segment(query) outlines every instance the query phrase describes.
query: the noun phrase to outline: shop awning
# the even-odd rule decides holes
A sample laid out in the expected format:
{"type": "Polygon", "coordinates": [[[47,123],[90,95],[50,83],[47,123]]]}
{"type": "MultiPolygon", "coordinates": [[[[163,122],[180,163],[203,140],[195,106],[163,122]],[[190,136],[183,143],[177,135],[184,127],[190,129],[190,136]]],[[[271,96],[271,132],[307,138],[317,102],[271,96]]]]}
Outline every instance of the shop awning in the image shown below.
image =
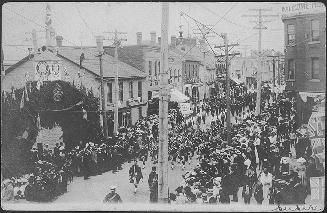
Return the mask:
{"type": "Polygon", "coordinates": [[[317,93],[311,92],[299,92],[299,96],[300,95],[302,100],[305,102],[307,102],[307,97],[310,97],[324,99],[325,97],[325,93],[319,93],[315,92],[317,93]]]}
{"type": "Polygon", "coordinates": [[[171,98],[170,96],[170,101],[183,103],[184,102],[188,101],[189,99],[189,97],[188,97],[178,90],[176,89],[171,89],[170,94],[171,98]]]}
{"type": "MultiPolygon", "coordinates": [[[[189,97],[188,97],[178,90],[176,89],[171,89],[170,92],[170,101],[174,102],[178,102],[181,103],[185,102],[189,100],[189,97]]],[[[159,91],[153,91],[152,96],[154,98],[159,98],[159,91]]]]}

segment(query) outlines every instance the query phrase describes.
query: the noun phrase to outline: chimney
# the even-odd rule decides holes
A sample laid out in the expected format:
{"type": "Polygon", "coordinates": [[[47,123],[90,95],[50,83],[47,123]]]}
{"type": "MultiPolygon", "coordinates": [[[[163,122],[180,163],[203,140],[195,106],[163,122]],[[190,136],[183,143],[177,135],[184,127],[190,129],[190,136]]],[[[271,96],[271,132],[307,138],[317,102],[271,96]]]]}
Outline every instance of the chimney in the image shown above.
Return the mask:
{"type": "Polygon", "coordinates": [[[156,42],[156,33],[157,32],[154,31],[150,32],[150,40],[152,45],[154,45],[156,42]]]}
{"type": "Polygon", "coordinates": [[[158,44],[161,45],[161,37],[158,37],[158,44]]]}
{"type": "Polygon", "coordinates": [[[174,48],[176,45],[176,36],[172,35],[174,36],[171,36],[171,44],[174,48]]]}
{"type": "Polygon", "coordinates": [[[104,49],[103,48],[103,43],[104,37],[102,36],[96,36],[96,40],[97,48],[100,53],[102,53],[104,49]]]}
{"type": "Polygon", "coordinates": [[[138,32],[136,33],[137,39],[137,45],[141,45],[142,43],[142,32],[138,32]]]}
{"type": "Polygon", "coordinates": [[[62,47],[62,45],[63,37],[61,36],[56,36],[56,41],[57,47],[62,47]]]}

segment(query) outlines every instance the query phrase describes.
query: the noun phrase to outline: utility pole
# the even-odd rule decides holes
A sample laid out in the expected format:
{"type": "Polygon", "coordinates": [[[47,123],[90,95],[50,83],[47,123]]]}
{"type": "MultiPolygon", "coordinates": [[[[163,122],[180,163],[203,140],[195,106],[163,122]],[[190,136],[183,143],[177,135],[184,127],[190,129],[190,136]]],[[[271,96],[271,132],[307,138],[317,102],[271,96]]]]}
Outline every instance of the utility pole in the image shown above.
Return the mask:
{"type": "MultiPolygon", "coordinates": [[[[199,45],[203,45],[201,47],[202,50],[201,51],[203,54],[203,62],[205,73],[207,73],[206,54],[208,52],[206,42],[207,42],[207,38],[211,37],[215,37],[212,35],[210,35],[211,31],[207,30],[213,27],[212,25],[202,25],[202,29],[197,29],[196,32],[194,32],[195,35],[200,34],[202,35],[202,43],[199,45]]],[[[204,94],[206,94],[206,83],[205,86],[205,90],[204,94]]]]}
{"type": "Polygon", "coordinates": [[[215,45],[214,47],[217,48],[224,48],[225,54],[226,55],[222,55],[216,56],[216,58],[220,58],[225,57],[225,61],[226,77],[226,85],[227,113],[226,119],[227,135],[227,143],[230,144],[231,142],[231,108],[230,89],[230,79],[229,62],[230,64],[229,56],[233,56],[240,55],[240,53],[237,53],[229,54],[230,49],[227,47],[232,47],[240,45],[238,44],[232,44],[228,45],[228,42],[227,33],[223,33],[222,36],[224,40],[224,44],[223,46],[219,46],[215,45]]]}
{"type": "Polygon", "coordinates": [[[158,171],[159,171],[158,178],[158,201],[162,203],[167,203],[169,198],[168,191],[168,105],[169,99],[168,76],[168,35],[169,13],[169,2],[162,2],[162,12],[161,35],[161,47],[160,74],[160,83],[159,90],[160,88],[159,99],[159,136],[158,171]]]}
{"type": "MultiPolygon", "coordinates": [[[[115,47],[114,62],[115,80],[115,97],[114,116],[114,133],[115,135],[118,133],[118,129],[119,123],[118,125],[119,100],[119,81],[118,76],[119,78],[118,69],[118,48],[121,44],[122,41],[127,41],[127,39],[123,39],[119,38],[118,34],[128,34],[125,32],[119,32],[116,30],[113,32],[103,32],[106,33],[113,33],[114,35],[114,49],[115,47]]],[[[111,39],[106,39],[109,40],[113,40],[111,39]]]]}
{"type": "Polygon", "coordinates": [[[96,36],[96,41],[99,53],[98,58],[99,56],[100,64],[100,69],[101,91],[101,98],[102,108],[103,124],[103,128],[104,136],[107,140],[108,136],[108,130],[107,121],[105,100],[104,89],[103,69],[102,66],[102,55],[104,54],[103,47],[103,40],[104,40],[103,36],[96,36]]]}
{"type": "Polygon", "coordinates": [[[258,62],[257,81],[257,91],[256,106],[255,115],[259,115],[260,113],[261,97],[261,93],[262,75],[262,62],[261,58],[262,56],[261,52],[262,34],[262,29],[267,29],[267,27],[263,26],[263,24],[264,22],[268,22],[270,21],[263,21],[262,18],[265,17],[278,17],[278,15],[262,15],[262,12],[265,11],[271,11],[271,9],[255,8],[257,9],[249,9],[250,11],[254,11],[258,12],[258,15],[243,15],[243,17],[254,17],[258,18],[258,27],[254,27],[254,29],[258,29],[259,30],[258,49],[258,62]]]}

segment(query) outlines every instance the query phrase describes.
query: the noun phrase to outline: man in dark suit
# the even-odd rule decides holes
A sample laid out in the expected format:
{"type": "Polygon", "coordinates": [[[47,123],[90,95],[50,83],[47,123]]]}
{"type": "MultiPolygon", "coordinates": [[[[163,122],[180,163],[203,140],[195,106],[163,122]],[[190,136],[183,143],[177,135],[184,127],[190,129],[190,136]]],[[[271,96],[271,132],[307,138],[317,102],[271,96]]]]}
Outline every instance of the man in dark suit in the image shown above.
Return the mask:
{"type": "Polygon", "coordinates": [[[156,172],[156,167],[152,167],[152,170],[150,174],[149,175],[148,182],[150,190],[150,202],[157,202],[158,200],[157,193],[158,195],[158,174],[156,172]]]}
{"type": "Polygon", "coordinates": [[[131,183],[133,183],[135,188],[134,191],[135,194],[137,191],[138,186],[140,179],[143,179],[143,175],[141,169],[142,168],[137,165],[137,161],[135,158],[134,163],[131,167],[130,166],[129,172],[131,183]]]}

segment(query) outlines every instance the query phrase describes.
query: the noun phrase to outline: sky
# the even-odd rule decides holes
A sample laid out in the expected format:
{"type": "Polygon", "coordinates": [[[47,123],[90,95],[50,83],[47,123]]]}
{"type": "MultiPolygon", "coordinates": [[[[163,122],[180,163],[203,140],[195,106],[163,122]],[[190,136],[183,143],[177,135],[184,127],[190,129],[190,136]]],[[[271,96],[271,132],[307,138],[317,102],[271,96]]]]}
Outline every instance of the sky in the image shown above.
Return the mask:
{"type": "MultiPolygon", "coordinates": [[[[247,55],[249,55],[251,49],[257,50],[258,46],[258,30],[254,29],[259,18],[253,17],[244,17],[241,15],[256,15],[259,13],[248,9],[260,8],[271,9],[271,11],[264,12],[265,15],[280,15],[276,17],[266,17],[262,20],[271,22],[263,23],[268,29],[262,31],[262,49],[273,49],[277,51],[283,51],[284,43],[284,27],[280,16],[282,3],[254,2],[171,2],[169,5],[169,41],[171,35],[179,36],[179,24],[182,28],[184,37],[189,36],[201,36],[193,34],[198,28],[195,21],[185,15],[181,16],[180,13],[183,12],[199,22],[213,26],[212,30],[217,33],[208,34],[214,36],[208,38],[209,46],[219,45],[223,45],[223,39],[216,35],[223,33],[228,33],[229,44],[239,42],[240,46],[233,48],[243,53],[247,47],[247,55]]],[[[143,40],[150,40],[150,31],[156,31],[158,37],[161,32],[161,3],[155,2],[98,2],[94,3],[78,2],[49,2],[52,12],[52,22],[57,34],[64,37],[63,45],[76,46],[83,45],[92,46],[96,46],[95,35],[103,35],[107,38],[112,38],[114,35],[103,33],[106,31],[112,31],[117,30],[128,34],[124,37],[128,39],[122,45],[129,45],[136,44],[136,32],[142,32],[143,36],[143,40]]],[[[8,63],[16,61],[27,55],[27,51],[28,45],[32,46],[31,36],[31,32],[34,28],[37,32],[38,44],[40,46],[45,44],[45,14],[46,2],[9,2],[2,5],[2,43],[5,59],[8,63]]],[[[111,45],[113,41],[105,40],[105,45],[111,45]]]]}

